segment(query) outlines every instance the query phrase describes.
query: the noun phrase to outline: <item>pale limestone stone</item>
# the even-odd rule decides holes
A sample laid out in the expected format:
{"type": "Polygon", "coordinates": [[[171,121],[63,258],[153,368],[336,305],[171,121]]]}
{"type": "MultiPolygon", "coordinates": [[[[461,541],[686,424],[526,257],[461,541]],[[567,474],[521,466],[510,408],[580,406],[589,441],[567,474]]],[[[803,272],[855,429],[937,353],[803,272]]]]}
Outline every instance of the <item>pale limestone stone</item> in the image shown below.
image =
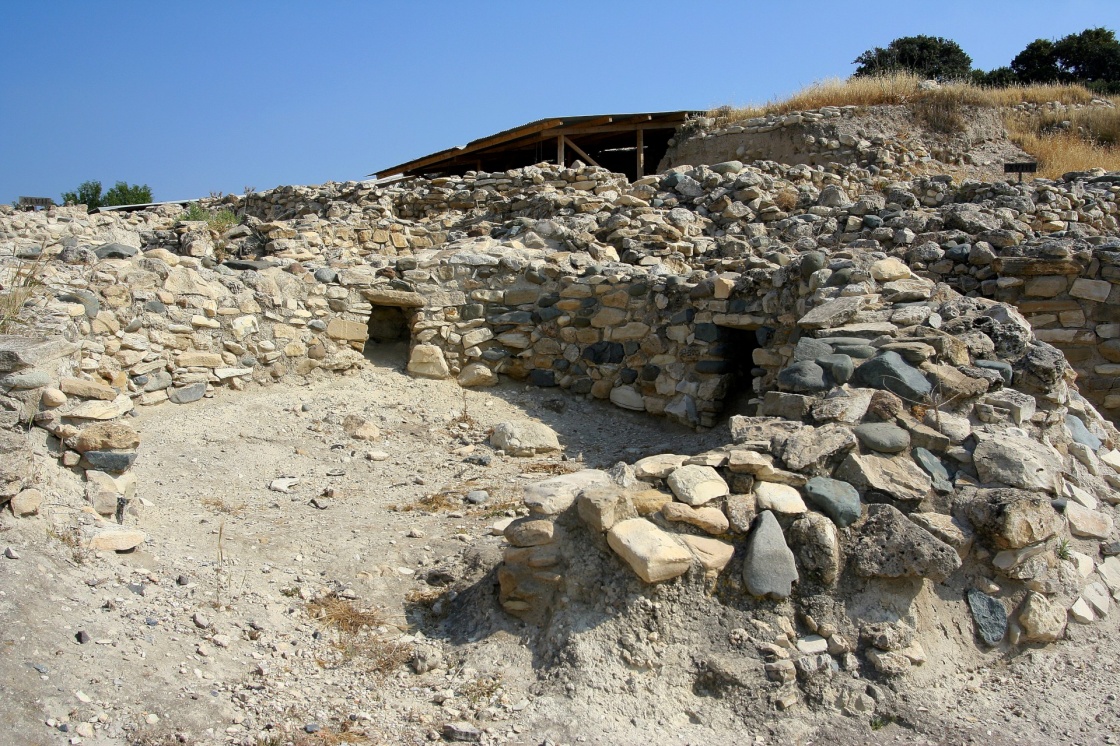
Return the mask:
{"type": "Polygon", "coordinates": [[[608,544],[645,583],[656,583],[683,575],[691,567],[692,553],[677,538],[641,517],[616,523],[607,533],[608,544]]]}

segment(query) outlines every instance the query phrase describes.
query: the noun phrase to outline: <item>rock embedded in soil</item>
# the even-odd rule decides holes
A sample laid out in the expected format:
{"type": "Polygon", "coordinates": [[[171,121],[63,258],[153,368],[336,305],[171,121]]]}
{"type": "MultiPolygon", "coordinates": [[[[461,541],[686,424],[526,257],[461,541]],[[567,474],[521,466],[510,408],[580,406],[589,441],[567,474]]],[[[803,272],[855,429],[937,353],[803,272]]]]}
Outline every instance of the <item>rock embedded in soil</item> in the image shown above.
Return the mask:
{"type": "Polygon", "coordinates": [[[608,544],[645,583],[656,583],[683,575],[691,567],[692,554],[677,538],[645,519],[635,518],[616,523],[607,533],[608,544]]]}
{"type": "Polygon", "coordinates": [[[970,611],[976,624],[977,632],[981,639],[989,646],[996,646],[1003,640],[1006,635],[1008,627],[1008,616],[1005,608],[999,600],[976,589],[968,589],[966,596],[970,611]]]}
{"type": "Polygon", "coordinates": [[[937,582],[945,579],[961,566],[962,561],[955,550],[910,520],[893,506],[882,504],[868,505],[868,519],[860,528],[858,541],[852,550],[856,572],[863,577],[922,577],[937,582]]]}
{"type": "Polygon", "coordinates": [[[748,538],[744,557],[743,576],[748,591],[754,596],[784,599],[791,595],[793,583],[799,581],[795,558],[788,546],[778,521],[771,511],[761,511],[748,538]]]}
{"type": "Polygon", "coordinates": [[[561,448],[557,434],[549,427],[543,423],[526,420],[517,422],[503,422],[495,427],[490,440],[493,447],[514,456],[531,456],[539,454],[558,452],[561,448]]]}
{"type": "Polygon", "coordinates": [[[982,484],[1001,484],[1026,490],[1037,490],[1053,493],[1057,492],[1057,483],[1063,467],[1060,456],[1051,448],[1033,440],[1006,435],[996,438],[986,439],[977,446],[973,454],[973,459],[982,484]]]}

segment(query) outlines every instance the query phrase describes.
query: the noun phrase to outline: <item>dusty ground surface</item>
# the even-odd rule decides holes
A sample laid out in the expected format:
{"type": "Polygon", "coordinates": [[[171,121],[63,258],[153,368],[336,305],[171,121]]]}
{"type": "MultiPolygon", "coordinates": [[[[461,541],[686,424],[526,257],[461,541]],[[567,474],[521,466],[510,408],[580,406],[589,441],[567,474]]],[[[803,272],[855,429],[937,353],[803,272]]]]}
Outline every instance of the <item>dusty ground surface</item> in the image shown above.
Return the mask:
{"type": "MultiPolygon", "coordinates": [[[[390,364],[370,364],[356,375],[221,395],[191,406],[146,408],[132,422],[142,434],[135,515],[125,519],[151,536],[140,552],[96,556],[69,544],[66,526],[82,518],[80,487],[68,472],[44,472],[49,504],[37,519],[0,518],[0,545],[13,548],[19,559],[0,558],[0,741],[13,744],[314,743],[420,743],[440,738],[446,723],[469,721],[492,743],[797,743],[1114,743],[1120,728],[1120,654],[1115,613],[1093,627],[1070,626],[1070,639],[1045,649],[954,657],[951,645],[926,644],[933,659],[900,694],[879,683],[883,704],[875,718],[854,718],[803,704],[778,713],[768,701],[764,678],[732,696],[691,685],[690,645],[713,646],[688,636],[722,612],[718,602],[687,586],[653,596],[662,607],[661,667],[626,666],[618,656],[655,604],[633,592],[620,603],[618,620],[603,615],[568,633],[568,650],[541,644],[532,630],[501,613],[490,589],[502,542],[488,527],[518,507],[521,485],[580,464],[598,468],[660,452],[696,453],[725,442],[726,428],[699,434],[609,406],[516,384],[465,393],[453,383],[410,379],[390,364]],[[527,417],[543,420],[560,434],[565,456],[514,459],[492,453],[486,432],[498,422],[527,417]],[[347,415],[362,415],[382,431],[373,442],[350,438],[341,425],[347,415]],[[463,499],[473,489],[490,495],[478,506],[463,499]],[[284,477],[298,479],[283,493],[268,486],[284,477]]],[[[943,623],[932,601],[927,628],[943,623]]],[[[742,623],[728,611],[726,625],[742,623]]]]}

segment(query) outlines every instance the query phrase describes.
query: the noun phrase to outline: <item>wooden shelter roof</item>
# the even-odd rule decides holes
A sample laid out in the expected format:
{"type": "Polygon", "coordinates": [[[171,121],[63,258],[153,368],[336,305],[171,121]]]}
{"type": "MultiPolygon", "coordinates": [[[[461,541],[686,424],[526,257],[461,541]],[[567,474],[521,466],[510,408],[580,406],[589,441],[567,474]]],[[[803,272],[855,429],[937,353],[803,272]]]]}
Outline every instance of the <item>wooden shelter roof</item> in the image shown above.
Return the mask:
{"type": "MultiPolygon", "coordinates": [[[[512,155],[518,151],[529,151],[535,144],[553,141],[558,142],[556,155],[560,161],[565,156],[562,137],[575,135],[596,137],[602,140],[605,135],[616,137],[645,130],[674,130],[690,116],[699,113],[690,111],[577,116],[542,119],[469,142],[465,145],[447,149],[391,167],[376,171],[372,176],[383,178],[399,174],[408,175],[446,171],[479,162],[483,158],[512,155]]],[[[574,152],[586,159],[586,154],[576,145],[574,152]]],[[[521,165],[530,165],[542,159],[538,158],[521,165]]]]}

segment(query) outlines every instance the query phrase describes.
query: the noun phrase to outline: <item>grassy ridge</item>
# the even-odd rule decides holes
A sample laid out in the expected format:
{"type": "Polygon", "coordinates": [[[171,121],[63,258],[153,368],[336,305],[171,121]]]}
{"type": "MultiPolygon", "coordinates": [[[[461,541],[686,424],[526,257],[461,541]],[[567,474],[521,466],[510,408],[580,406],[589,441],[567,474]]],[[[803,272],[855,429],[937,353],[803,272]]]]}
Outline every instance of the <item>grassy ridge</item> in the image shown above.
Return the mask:
{"type": "MultiPolygon", "coordinates": [[[[1099,97],[1081,85],[1037,85],[994,88],[977,86],[967,82],[949,82],[934,90],[922,90],[920,77],[910,74],[901,73],[885,76],[826,80],[815,83],[785,99],[772,101],[764,105],[738,108],[727,106],[711,111],[709,115],[726,124],[767,115],[817,109],[827,106],[856,106],[905,105],[932,130],[947,133],[964,130],[967,119],[965,111],[969,107],[1002,109],[1010,140],[1039,160],[1039,178],[1058,178],[1065,172],[1099,167],[1112,171],[1120,170],[1120,108],[1093,107],[1079,110],[1026,112],[1013,109],[1018,105],[1057,102],[1067,105],[1088,104],[1099,97]]],[[[1120,96],[1106,99],[1120,106],[1120,96]]]]}

